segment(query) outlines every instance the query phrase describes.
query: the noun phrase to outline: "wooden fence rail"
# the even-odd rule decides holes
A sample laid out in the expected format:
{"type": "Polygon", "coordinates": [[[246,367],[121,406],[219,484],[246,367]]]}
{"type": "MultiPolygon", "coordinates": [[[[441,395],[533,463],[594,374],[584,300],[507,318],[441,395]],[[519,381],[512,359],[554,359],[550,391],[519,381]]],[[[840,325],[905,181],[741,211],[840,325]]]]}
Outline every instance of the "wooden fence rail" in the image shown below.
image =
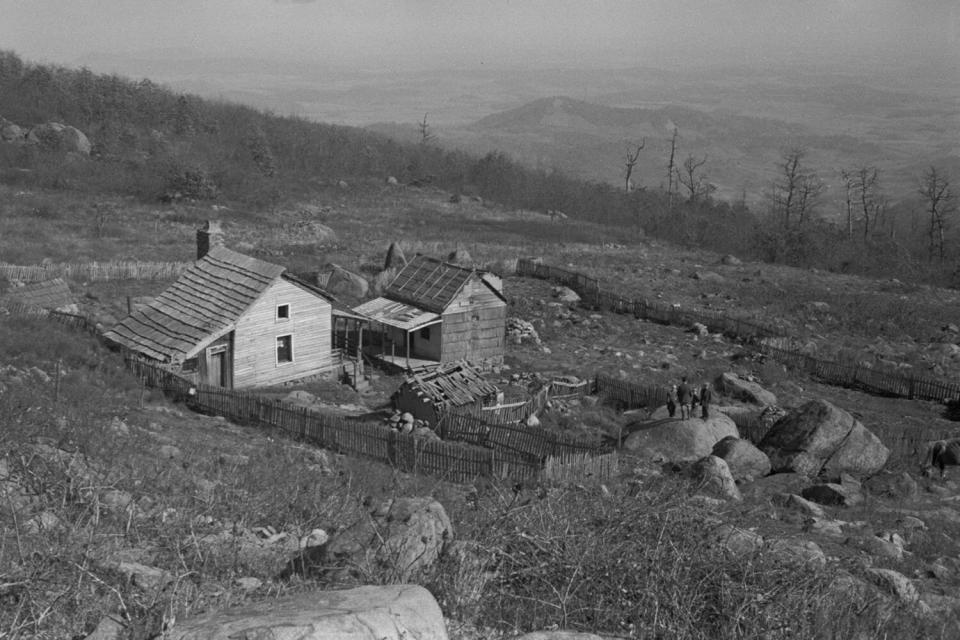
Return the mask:
{"type": "Polygon", "coordinates": [[[31,282],[43,281],[58,277],[87,281],[136,280],[172,280],[179,276],[194,263],[187,262],[155,262],[117,261],[111,262],[62,263],[43,265],[20,265],[0,264],[0,276],[12,281],[31,282]]]}
{"type": "MultiPolygon", "coordinates": [[[[761,352],[792,368],[799,369],[828,384],[856,388],[873,394],[943,402],[960,400],[960,383],[923,377],[909,376],[817,358],[793,348],[789,337],[783,336],[783,330],[748,319],[727,317],[716,311],[683,309],[660,302],[641,299],[629,299],[619,294],[603,290],[597,280],[581,274],[528,259],[518,259],[517,275],[545,279],[568,286],[579,293],[583,305],[606,309],[618,313],[630,313],[639,319],[674,325],[689,326],[695,322],[703,324],[709,329],[743,340],[761,352]]],[[[608,378],[602,393],[633,406],[654,401],[651,393],[608,378]]]]}

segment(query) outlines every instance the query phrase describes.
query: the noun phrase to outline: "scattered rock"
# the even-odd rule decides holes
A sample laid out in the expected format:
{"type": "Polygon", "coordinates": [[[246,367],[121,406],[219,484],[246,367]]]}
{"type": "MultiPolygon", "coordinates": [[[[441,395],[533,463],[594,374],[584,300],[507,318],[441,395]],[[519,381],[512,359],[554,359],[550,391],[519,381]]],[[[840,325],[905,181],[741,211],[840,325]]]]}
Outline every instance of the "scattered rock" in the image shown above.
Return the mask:
{"type": "Polygon", "coordinates": [[[180,449],[176,446],[167,444],[160,447],[158,451],[159,457],[166,459],[177,459],[182,457],[182,453],[180,449]]]}
{"type": "Polygon", "coordinates": [[[711,535],[724,549],[731,557],[740,558],[749,558],[761,550],[764,544],[764,540],[762,536],[752,531],[739,528],[729,524],[725,523],[718,526],[711,535]]]}
{"type": "Polygon", "coordinates": [[[235,580],[236,584],[244,591],[254,591],[262,586],[263,581],[255,577],[240,577],[235,580]]]}
{"type": "Polygon", "coordinates": [[[580,302],[581,298],[575,291],[565,286],[556,286],[552,288],[552,295],[561,302],[569,304],[575,304],[580,302]]]}
{"type": "Polygon", "coordinates": [[[312,575],[335,580],[346,576],[385,575],[402,582],[408,582],[433,564],[439,557],[444,545],[453,540],[453,528],[442,505],[431,498],[397,498],[383,501],[372,508],[368,516],[333,536],[323,545],[307,548],[289,563],[281,578],[295,573],[312,575]]]}
{"type": "Polygon", "coordinates": [[[845,545],[861,550],[872,556],[902,560],[904,553],[903,547],[890,540],[884,539],[877,536],[855,536],[846,539],[845,545]]]}
{"type": "Polygon", "coordinates": [[[717,456],[709,455],[696,462],[693,466],[692,471],[693,478],[697,484],[697,490],[704,493],[727,500],[740,501],[742,497],[734,479],[725,461],[717,456]]]}
{"type": "Polygon", "coordinates": [[[817,518],[825,518],[825,512],[821,506],[802,497],[795,494],[790,493],[776,495],[772,500],[774,504],[788,510],[799,513],[806,516],[817,518]]]}
{"type": "Polygon", "coordinates": [[[729,371],[720,375],[715,381],[717,391],[731,398],[749,403],[766,406],[777,405],[777,399],[775,395],[754,382],[742,379],[736,374],[729,371]]]}
{"type": "Polygon", "coordinates": [[[725,265],[732,266],[738,266],[742,264],[741,260],[735,256],[731,254],[726,254],[721,259],[721,263],[725,265]]]}
{"type": "Polygon", "coordinates": [[[771,468],[769,458],[753,444],[746,440],[729,436],[719,441],[713,448],[712,454],[724,460],[729,468],[730,472],[735,480],[751,480],[769,475],[771,468]]]}
{"type": "Polygon", "coordinates": [[[863,497],[859,490],[851,486],[833,483],[827,483],[814,485],[806,488],[801,492],[803,497],[816,503],[831,506],[854,506],[863,502],[863,497]]]}
{"type": "Polygon", "coordinates": [[[871,581],[882,589],[893,595],[902,602],[907,603],[914,603],[919,601],[919,593],[909,578],[898,572],[890,569],[872,568],[867,570],[866,575],[871,581]]]}
{"type": "Polygon", "coordinates": [[[120,561],[114,566],[117,570],[127,576],[135,586],[145,591],[156,591],[173,582],[174,578],[170,573],[161,569],[134,562],[120,561]]]}
{"type": "Polygon", "coordinates": [[[101,618],[93,632],[84,638],[87,640],[120,640],[124,635],[126,628],[121,619],[115,616],[108,615],[101,618]]]}
{"type": "Polygon", "coordinates": [[[812,541],[795,538],[789,539],[776,539],[767,541],[767,551],[782,562],[791,563],[813,564],[825,567],[826,557],[819,545],[812,541]]]}

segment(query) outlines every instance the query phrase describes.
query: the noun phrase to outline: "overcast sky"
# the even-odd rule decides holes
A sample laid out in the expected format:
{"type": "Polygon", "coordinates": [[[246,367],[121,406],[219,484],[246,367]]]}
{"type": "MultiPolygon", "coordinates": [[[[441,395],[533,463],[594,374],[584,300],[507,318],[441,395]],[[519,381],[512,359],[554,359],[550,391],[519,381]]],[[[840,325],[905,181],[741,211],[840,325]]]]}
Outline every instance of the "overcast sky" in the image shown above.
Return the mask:
{"type": "Polygon", "coordinates": [[[619,66],[710,61],[769,61],[794,58],[913,60],[960,60],[960,0],[320,0],[0,0],[0,48],[14,51],[32,61],[72,65],[92,54],[259,57],[381,69],[522,66],[595,66],[606,63],[619,66]]]}

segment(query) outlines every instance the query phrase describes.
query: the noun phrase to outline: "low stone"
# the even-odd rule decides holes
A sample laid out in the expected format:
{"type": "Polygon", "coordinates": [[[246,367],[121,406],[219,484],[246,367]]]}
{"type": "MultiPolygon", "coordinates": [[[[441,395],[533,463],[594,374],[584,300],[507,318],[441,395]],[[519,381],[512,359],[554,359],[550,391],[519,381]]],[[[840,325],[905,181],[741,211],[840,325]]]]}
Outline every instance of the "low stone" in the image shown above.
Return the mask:
{"type": "Polygon", "coordinates": [[[161,569],[135,562],[120,561],[115,568],[129,578],[135,586],[145,591],[156,591],[173,582],[174,578],[170,573],[161,569]]]}
{"type": "Polygon", "coordinates": [[[821,504],[831,506],[854,506],[863,502],[863,496],[859,491],[850,486],[833,483],[826,483],[804,488],[801,495],[808,500],[821,504]]]}
{"type": "Polygon", "coordinates": [[[764,540],[761,535],[749,530],[743,529],[724,523],[717,527],[715,531],[711,533],[711,537],[716,540],[730,557],[741,558],[750,557],[758,552],[763,548],[764,540]]]}
{"type": "Polygon", "coordinates": [[[844,537],[843,527],[844,523],[842,521],[813,517],[806,522],[804,528],[805,532],[831,537],[838,538],[844,537]]]}
{"type": "Polygon", "coordinates": [[[782,538],[767,541],[767,551],[779,560],[786,563],[812,564],[822,566],[826,565],[826,557],[819,545],[812,541],[800,539],[786,539],[782,538]]]}
{"type": "Polygon", "coordinates": [[[903,560],[903,549],[892,542],[876,536],[855,536],[846,539],[845,545],[861,550],[871,555],[899,560],[903,560]]]}
{"type": "Polygon", "coordinates": [[[777,397],[756,383],[740,378],[737,374],[730,372],[724,372],[715,381],[715,386],[719,392],[731,398],[745,402],[765,406],[777,406],[777,397]]]}
{"type": "Polygon", "coordinates": [[[300,594],[245,604],[241,607],[210,613],[180,621],[167,635],[172,640],[222,640],[263,638],[309,640],[411,640],[448,640],[441,609],[429,591],[417,585],[400,584],[384,586],[366,586],[340,591],[325,591],[300,594]]]}
{"type": "Polygon", "coordinates": [[[253,591],[261,587],[263,583],[262,580],[255,577],[240,577],[235,580],[236,584],[244,591],[253,591]]]}
{"type": "Polygon", "coordinates": [[[108,615],[101,618],[93,632],[86,636],[84,640],[119,640],[123,637],[126,627],[120,618],[112,615],[108,615]]]}
{"type": "Polygon", "coordinates": [[[735,480],[750,480],[768,475],[770,471],[770,462],[767,456],[749,441],[738,438],[725,437],[714,446],[711,454],[725,460],[735,480]]]}
{"type": "Polygon", "coordinates": [[[696,462],[692,469],[692,474],[697,485],[697,490],[712,496],[727,500],[740,501],[742,497],[734,479],[726,463],[723,459],[710,455],[696,462]]]}
{"type": "Polygon", "coordinates": [[[776,505],[797,513],[807,516],[817,518],[822,518],[826,517],[823,508],[819,505],[795,494],[780,494],[772,498],[772,502],[776,505]]]}
{"type": "Polygon", "coordinates": [[[159,456],[164,459],[177,459],[182,457],[182,451],[177,447],[173,445],[162,445],[158,451],[159,456]]]}
{"type": "Polygon", "coordinates": [[[871,568],[866,571],[866,575],[871,581],[882,589],[893,595],[902,602],[907,603],[915,603],[919,601],[919,593],[909,578],[894,570],[879,568],[871,568]]]}

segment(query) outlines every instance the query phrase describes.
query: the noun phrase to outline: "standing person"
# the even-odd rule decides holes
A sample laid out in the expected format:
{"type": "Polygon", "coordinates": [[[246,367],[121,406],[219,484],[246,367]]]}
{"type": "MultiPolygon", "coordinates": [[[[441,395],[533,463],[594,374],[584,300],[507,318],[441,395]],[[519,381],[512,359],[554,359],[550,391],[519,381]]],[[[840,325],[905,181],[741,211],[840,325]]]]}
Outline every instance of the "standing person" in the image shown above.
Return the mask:
{"type": "Polygon", "coordinates": [[[691,389],[688,384],[686,376],[682,376],[680,385],[677,388],[677,396],[681,414],[681,419],[685,420],[691,417],[691,404],[692,396],[691,389]]]}
{"type": "Polygon", "coordinates": [[[709,405],[712,399],[712,391],[708,382],[704,382],[701,389],[700,396],[700,402],[702,409],[702,419],[706,420],[709,416],[709,405]]]}
{"type": "Polygon", "coordinates": [[[668,412],[670,418],[676,417],[675,416],[677,405],[677,385],[673,385],[668,393],[668,397],[666,405],[668,412]]]}

